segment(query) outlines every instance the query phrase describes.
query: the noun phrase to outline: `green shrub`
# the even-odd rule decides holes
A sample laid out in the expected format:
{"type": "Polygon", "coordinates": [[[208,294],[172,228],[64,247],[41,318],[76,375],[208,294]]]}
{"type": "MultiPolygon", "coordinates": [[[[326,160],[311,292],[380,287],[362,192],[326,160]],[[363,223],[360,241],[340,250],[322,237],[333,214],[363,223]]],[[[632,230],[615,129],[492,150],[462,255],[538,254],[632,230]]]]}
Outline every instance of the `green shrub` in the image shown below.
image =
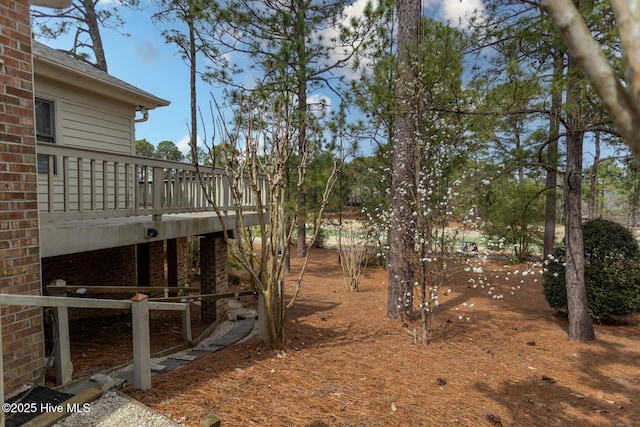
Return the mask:
{"type": "MultiPolygon", "coordinates": [[[[597,322],[613,316],[624,316],[640,309],[640,247],[630,231],[617,223],[601,219],[594,219],[584,223],[585,283],[591,317],[597,322]]],[[[565,270],[565,247],[555,248],[552,259],[545,260],[546,266],[544,276],[544,296],[551,307],[560,311],[566,311],[567,305],[565,270]]]]}
{"type": "Polygon", "coordinates": [[[325,248],[328,240],[329,234],[327,230],[323,227],[321,225],[318,231],[314,245],[317,248],[325,248]]]}

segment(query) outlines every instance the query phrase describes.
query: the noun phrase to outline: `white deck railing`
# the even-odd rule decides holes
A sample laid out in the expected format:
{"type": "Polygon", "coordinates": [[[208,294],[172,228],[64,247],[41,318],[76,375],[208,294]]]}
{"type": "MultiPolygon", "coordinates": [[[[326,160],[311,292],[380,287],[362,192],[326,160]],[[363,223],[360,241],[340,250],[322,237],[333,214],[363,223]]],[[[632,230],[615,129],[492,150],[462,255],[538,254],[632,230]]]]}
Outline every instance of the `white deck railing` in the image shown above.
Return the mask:
{"type": "MultiPolygon", "coordinates": [[[[198,176],[198,168],[191,164],[86,149],[72,148],[54,144],[38,143],[37,154],[48,156],[48,172],[38,174],[38,200],[41,222],[56,222],[74,219],[104,218],[214,211],[209,198],[224,212],[235,210],[233,196],[229,188],[228,179],[223,169],[204,166],[199,167],[200,180],[198,176]]],[[[242,204],[246,212],[255,211],[256,202],[255,197],[260,197],[265,202],[268,189],[267,180],[265,176],[260,178],[258,196],[250,191],[244,191],[242,204]]]]}

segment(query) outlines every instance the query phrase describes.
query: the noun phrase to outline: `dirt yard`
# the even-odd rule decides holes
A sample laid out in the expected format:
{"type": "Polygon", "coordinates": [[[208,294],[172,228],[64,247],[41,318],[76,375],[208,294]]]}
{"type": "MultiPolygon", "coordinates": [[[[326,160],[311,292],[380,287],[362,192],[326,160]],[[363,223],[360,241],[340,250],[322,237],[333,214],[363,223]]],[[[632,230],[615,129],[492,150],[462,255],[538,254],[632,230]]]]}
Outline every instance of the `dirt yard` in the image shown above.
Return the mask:
{"type": "Polygon", "coordinates": [[[314,250],[298,303],[289,314],[285,351],[274,351],[260,346],[256,337],[193,362],[183,368],[154,377],[151,391],[125,390],[131,396],[180,423],[194,427],[206,414],[218,414],[224,426],[501,426],[590,426],[640,426],[640,323],[635,316],[626,326],[596,326],[597,341],[586,343],[571,342],[566,336],[567,320],[554,314],[543,299],[540,267],[506,266],[494,260],[483,267],[483,272],[463,272],[455,278],[442,295],[430,346],[417,345],[406,331],[420,330],[419,324],[404,324],[386,318],[387,273],[379,268],[369,268],[359,291],[352,294],[345,283],[334,250],[314,250]]]}

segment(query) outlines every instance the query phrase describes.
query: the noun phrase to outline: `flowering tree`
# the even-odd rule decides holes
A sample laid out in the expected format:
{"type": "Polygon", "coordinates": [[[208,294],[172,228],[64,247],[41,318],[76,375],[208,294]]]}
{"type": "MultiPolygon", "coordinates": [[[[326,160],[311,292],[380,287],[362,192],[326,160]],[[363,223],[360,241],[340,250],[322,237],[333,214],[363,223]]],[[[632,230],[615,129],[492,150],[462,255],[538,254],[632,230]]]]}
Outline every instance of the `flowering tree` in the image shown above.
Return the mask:
{"type": "Polygon", "coordinates": [[[460,210],[456,205],[460,201],[459,188],[466,177],[469,153],[473,150],[469,117],[453,113],[458,109],[470,109],[471,100],[462,85],[463,55],[466,40],[462,33],[446,25],[424,18],[420,25],[420,45],[406,56],[411,68],[411,80],[402,82],[402,97],[398,99],[398,122],[401,117],[411,134],[407,136],[400,136],[400,121],[394,144],[392,195],[392,205],[389,212],[383,212],[378,217],[386,220],[389,232],[389,288],[388,315],[396,314],[404,319],[411,319],[415,313],[420,315],[422,327],[422,343],[428,343],[433,315],[438,304],[438,294],[448,279],[461,265],[453,261],[457,247],[457,231],[449,226],[456,212],[460,210]],[[418,295],[418,305],[414,307],[414,290],[418,295]]]}

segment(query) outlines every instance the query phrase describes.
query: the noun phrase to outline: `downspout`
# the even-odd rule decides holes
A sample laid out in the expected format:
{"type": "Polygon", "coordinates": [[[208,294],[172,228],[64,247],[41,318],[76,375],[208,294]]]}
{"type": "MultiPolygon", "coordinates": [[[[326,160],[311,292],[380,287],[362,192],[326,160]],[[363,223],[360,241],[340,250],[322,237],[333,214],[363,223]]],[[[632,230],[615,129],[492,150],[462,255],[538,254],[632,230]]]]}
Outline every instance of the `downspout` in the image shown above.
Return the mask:
{"type": "Polygon", "coordinates": [[[134,119],[134,123],[138,123],[145,122],[148,120],[148,115],[149,117],[148,111],[145,107],[140,105],[140,106],[137,107],[136,112],[140,112],[142,114],[142,118],[134,119]]]}

